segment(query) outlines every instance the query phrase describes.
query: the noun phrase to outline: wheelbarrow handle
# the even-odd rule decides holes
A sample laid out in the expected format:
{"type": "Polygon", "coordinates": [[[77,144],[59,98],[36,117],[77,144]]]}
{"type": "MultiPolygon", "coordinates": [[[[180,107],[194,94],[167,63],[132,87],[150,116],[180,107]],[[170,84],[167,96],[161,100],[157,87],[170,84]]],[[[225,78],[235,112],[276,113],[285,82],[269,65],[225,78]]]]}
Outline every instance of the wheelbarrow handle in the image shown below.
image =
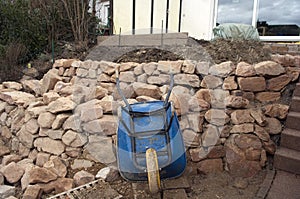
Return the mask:
{"type": "Polygon", "coordinates": [[[170,75],[170,83],[168,92],[165,100],[164,105],[166,106],[169,101],[170,96],[174,85],[174,75],[172,72],[170,75]]]}
{"type": "Polygon", "coordinates": [[[119,66],[117,66],[116,69],[115,73],[116,75],[116,84],[117,90],[119,94],[122,98],[122,99],[124,102],[126,106],[129,111],[132,111],[132,109],[128,101],[125,96],[120,87],[119,72],[119,66]]]}

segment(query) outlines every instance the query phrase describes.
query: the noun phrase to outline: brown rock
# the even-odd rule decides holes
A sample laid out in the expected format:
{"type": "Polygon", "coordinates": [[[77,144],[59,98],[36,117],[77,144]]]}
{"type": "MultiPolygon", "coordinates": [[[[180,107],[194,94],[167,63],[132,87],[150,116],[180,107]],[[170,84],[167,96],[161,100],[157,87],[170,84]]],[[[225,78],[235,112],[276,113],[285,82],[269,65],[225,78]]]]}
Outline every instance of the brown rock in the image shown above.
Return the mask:
{"type": "Polygon", "coordinates": [[[224,110],[215,109],[211,109],[209,110],[205,113],[205,117],[206,121],[207,121],[211,124],[219,126],[222,126],[229,122],[230,120],[229,116],[226,114],[224,110]]]}
{"type": "Polygon", "coordinates": [[[235,91],[231,91],[231,95],[245,97],[243,98],[250,100],[248,101],[253,101],[255,98],[255,96],[253,92],[247,92],[239,90],[233,90],[235,91]]]}
{"type": "Polygon", "coordinates": [[[35,99],[35,98],[32,94],[23,92],[21,91],[11,91],[9,92],[0,92],[0,99],[4,101],[10,103],[8,104],[13,104],[22,106],[30,103],[34,101],[35,99]]]}
{"type": "Polygon", "coordinates": [[[279,120],[275,118],[266,118],[267,122],[267,125],[264,127],[265,129],[268,133],[273,135],[281,133],[282,129],[282,126],[279,120]]]}
{"type": "Polygon", "coordinates": [[[38,133],[39,127],[38,123],[36,119],[30,119],[29,121],[25,123],[25,129],[32,134],[34,134],[38,133]]]}
{"type": "Polygon", "coordinates": [[[42,167],[43,167],[44,164],[49,160],[50,156],[50,154],[41,152],[37,154],[36,159],[36,165],[42,167]]]}
{"type": "Polygon", "coordinates": [[[286,85],[288,85],[291,80],[291,78],[287,75],[282,75],[278,77],[277,77],[267,80],[267,89],[271,91],[279,91],[283,89],[286,85]]]}
{"type": "Polygon", "coordinates": [[[221,158],[225,157],[225,147],[222,145],[216,145],[218,146],[214,146],[208,149],[209,152],[207,156],[210,160],[211,159],[221,158]]]}
{"type": "Polygon", "coordinates": [[[261,156],[260,160],[260,164],[263,168],[266,164],[267,160],[267,155],[266,150],[262,149],[264,150],[261,150],[261,156]]]}
{"type": "Polygon", "coordinates": [[[204,77],[202,81],[200,86],[206,88],[211,89],[219,87],[221,84],[222,86],[223,80],[220,78],[215,76],[209,75],[208,75],[204,77]]]}
{"type": "Polygon", "coordinates": [[[250,112],[251,116],[255,119],[256,123],[260,125],[261,126],[265,126],[267,122],[265,117],[261,110],[255,109],[251,109],[250,112]]]}
{"type": "Polygon", "coordinates": [[[52,102],[48,105],[48,111],[55,114],[61,112],[72,111],[76,106],[75,102],[73,102],[70,98],[66,97],[61,97],[56,100],[52,102]]]}
{"type": "Polygon", "coordinates": [[[196,132],[202,132],[203,128],[204,116],[199,113],[190,113],[192,114],[188,114],[187,117],[189,124],[189,128],[196,132]]]}
{"type": "Polygon", "coordinates": [[[239,178],[235,178],[233,184],[234,187],[240,189],[245,189],[247,188],[249,184],[248,180],[244,178],[238,177],[239,178]]]}
{"type": "Polygon", "coordinates": [[[137,96],[148,96],[156,99],[160,99],[161,95],[160,91],[158,87],[154,85],[149,85],[144,83],[136,82],[134,83],[133,84],[133,88],[137,96]]]}
{"type": "Polygon", "coordinates": [[[255,129],[254,134],[255,134],[263,141],[267,141],[271,138],[270,137],[268,133],[265,129],[258,125],[255,125],[255,129]]]}
{"type": "Polygon", "coordinates": [[[201,89],[197,91],[195,95],[197,98],[205,101],[209,103],[211,102],[211,90],[207,89],[201,89]]]}
{"type": "Polygon", "coordinates": [[[207,147],[215,146],[217,143],[219,139],[220,135],[220,134],[217,127],[212,125],[207,125],[207,127],[202,135],[202,146],[207,147]]]}
{"type": "Polygon", "coordinates": [[[52,181],[47,185],[53,189],[56,194],[71,190],[73,187],[74,189],[74,180],[70,178],[59,178],[56,180],[52,181]]]}
{"type": "Polygon", "coordinates": [[[257,136],[250,134],[241,134],[237,136],[236,136],[234,140],[235,144],[241,149],[245,150],[251,147],[251,148],[256,149],[260,149],[262,148],[262,144],[260,140],[257,136]]]}
{"type": "Polygon", "coordinates": [[[292,82],[297,80],[299,77],[300,72],[300,68],[298,67],[287,67],[286,70],[287,70],[287,74],[291,80],[292,82]]]}
{"type": "Polygon", "coordinates": [[[185,145],[185,146],[190,147],[199,147],[200,145],[200,140],[199,135],[192,130],[188,129],[186,130],[184,130],[182,134],[185,145]]]}
{"type": "Polygon", "coordinates": [[[2,82],[2,84],[4,87],[4,88],[16,90],[18,91],[22,89],[23,87],[21,86],[23,85],[17,82],[9,81],[5,81],[7,82],[2,82]]]}
{"type": "Polygon", "coordinates": [[[196,96],[192,96],[188,102],[189,106],[189,110],[194,112],[198,112],[208,110],[210,108],[210,104],[206,101],[202,99],[197,98],[196,96]]]}
{"type": "Polygon", "coordinates": [[[76,147],[80,147],[84,146],[87,142],[88,140],[87,136],[83,133],[79,133],[75,131],[71,130],[68,130],[62,137],[62,141],[65,145],[76,148],[76,147]]]}
{"type": "Polygon", "coordinates": [[[263,147],[266,151],[268,153],[272,155],[274,155],[276,150],[276,145],[270,138],[269,141],[265,142],[263,142],[263,147]]]}
{"type": "Polygon", "coordinates": [[[252,133],[254,131],[254,127],[252,123],[246,123],[244,124],[234,125],[231,130],[230,133],[252,133]]]}
{"type": "Polygon", "coordinates": [[[255,70],[257,75],[267,75],[276,76],[281,74],[285,72],[285,69],[279,64],[275,62],[271,61],[264,61],[254,65],[255,70]]]}
{"type": "Polygon", "coordinates": [[[42,192],[41,187],[37,185],[29,185],[26,189],[23,195],[22,199],[37,199],[41,198],[42,192]]]}
{"type": "Polygon", "coordinates": [[[260,159],[261,153],[261,149],[256,149],[248,148],[248,150],[247,148],[245,152],[246,158],[247,160],[254,161],[259,161],[260,159]]]}
{"type": "Polygon", "coordinates": [[[241,90],[246,91],[253,91],[251,92],[264,91],[266,88],[266,82],[264,77],[249,77],[247,78],[238,78],[238,83],[241,90]]]}
{"type": "Polygon", "coordinates": [[[226,78],[225,77],[222,88],[225,90],[234,90],[238,88],[238,86],[235,80],[235,76],[230,76],[226,78]]]}
{"type": "Polygon", "coordinates": [[[5,155],[10,153],[10,149],[6,146],[4,145],[5,144],[0,142],[0,156],[3,157],[5,155]]]}
{"type": "Polygon", "coordinates": [[[247,99],[240,96],[235,96],[232,95],[228,96],[225,100],[226,107],[237,108],[246,108],[249,104],[249,100],[247,100],[247,99]]]}
{"type": "Polygon", "coordinates": [[[8,165],[4,166],[3,170],[3,174],[6,180],[10,183],[15,183],[19,181],[22,177],[24,173],[25,172],[23,168],[16,163],[14,162],[9,163],[8,165]]]}
{"type": "Polygon", "coordinates": [[[200,80],[198,76],[193,74],[176,74],[174,77],[174,83],[180,85],[191,86],[197,88],[201,87],[200,86],[200,80]]]}
{"type": "Polygon", "coordinates": [[[265,111],[265,113],[267,116],[274,117],[281,119],[285,119],[288,113],[289,107],[288,105],[280,104],[269,104],[264,107],[265,111]]]}
{"type": "Polygon", "coordinates": [[[250,110],[246,109],[248,110],[237,110],[231,113],[231,120],[233,124],[238,124],[249,123],[253,123],[254,121],[255,120],[251,117],[250,112],[250,110]]]}
{"type": "Polygon", "coordinates": [[[52,159],[47,162],[43,165],[44,167],[45,168],[51,171],[57,175],[58,177],[62,177],[62,178],[66,176],[67,172],[67,168],[65,164],[59,159],[61,158],[56,157],[52,159]]]}
{"type": "Polygon", "coordinates": [[[190,156],[191,156],[191,160],[194,162],[198,162],[206,158],[207,157],[208,151],[204,150],[204,148],[203,147],[199,147],[197,148],[193,148],[189,150],[190,156]]]}
{"type": "Polygon", "coordinates": [[[249,64],[245,62],[241,62],[239,63],[238,63],[235,73],[238,76],[246,77],[255,76],[256,74],[256,72],[253,65],[249,64]]]}
{"type": "Polygon", "coordinates": [[[90,173],[86,171],[82,171],[84,170],[80,171],[76,173],[75,172],[74,178],[74,182],[76,186],[80,186],[90,182],[94,180],[95,180],[95,176],[90,173]]]}
{"type": "Polygon", "coordinates": [[[202,173],[206,174],[215,173],[223,172],[223,163],[221,158],[217,159],[209,159],[203,160],[198,163],[197,164],[197,169],[198,173],[202,173]]]}
{"type": "Polygon", "coordinates": [[[281,96],[281,93],[279,92],[261,92],[256,94],[256,99],[260,101],[261,102],[270,102],[279,100],[281,96]]]}
{"type": "Polygon", "coordinates": [[[42,151],[50,153],[55,155],[59,155],[63,153],[65,149],[65,148],[64,144],[60,141],[58,140],[54,140],[50,138],[47,137],[43,138],[39,137],[41,138],[37,138],[34,142],[34,146],[39,150],[43,150],[42,151]]]}
{"type": "Polygon", "coordinates": [[[47,183],[49,182],[57,179],[57,175],[51,171],[45,168],[35,167],[29,171],[29,182],[30,184],[41,183],[47,183]]]}
{"type": "Polygon", "coordinates": [[[42,94],[45,93],[50,90],[53,90],[55,85],[58,81],[62,81],[62,76],[61,78],[58,74],[59,72],[58,70],[53,68],[53,69],[50,70],[46,73],[41,81],[41,92],[42,94]]]}
{"type": "Polygon", "coordinates": [[[234,64],[232,63],[234,62],[228,61],[226,62],[225,62],[211,66],[209,69],[209,72],[211,75],[215,75],[221,77],[226,77],[230,75],[230,74],[234,72],[235,68],[234,64]]]}

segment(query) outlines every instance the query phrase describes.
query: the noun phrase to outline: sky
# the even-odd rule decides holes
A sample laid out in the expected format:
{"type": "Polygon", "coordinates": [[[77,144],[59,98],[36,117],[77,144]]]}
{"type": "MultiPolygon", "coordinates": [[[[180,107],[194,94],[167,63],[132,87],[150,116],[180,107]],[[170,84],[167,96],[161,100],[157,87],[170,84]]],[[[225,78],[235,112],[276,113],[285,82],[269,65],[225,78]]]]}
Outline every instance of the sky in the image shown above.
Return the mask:
{"type": "MultiPolygon", "coordinates": [[[[259,0],[258,19],[260,21],[267,21],[268,25],[287,24],[297,24],[300,28],[300,0],[259,0]]],[[[218,15],[217,23],[240,23],[251,24],[252,20],[253,4],[253,0],[219,0],[218,15]]]]}

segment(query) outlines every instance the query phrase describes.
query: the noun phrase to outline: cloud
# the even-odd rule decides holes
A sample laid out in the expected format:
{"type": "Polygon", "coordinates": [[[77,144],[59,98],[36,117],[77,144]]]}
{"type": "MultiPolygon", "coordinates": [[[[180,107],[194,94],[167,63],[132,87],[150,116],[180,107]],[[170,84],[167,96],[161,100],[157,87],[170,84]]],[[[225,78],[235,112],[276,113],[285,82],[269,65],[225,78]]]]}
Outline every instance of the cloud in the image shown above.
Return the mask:
{"type": "MultiPolygon", "coordinates": [[[[300,27],[300,5],[299,0],[272,0],[274,1],[266,0],[259,0],[258,19],[261,21],[267,21],[268,24],[296,24],[300,27]]],[[[240,23],[251,24],[252,20],[253,4],[253,0],[219,0],[218,12],[218,16],[217,23],[240,23]]]]}

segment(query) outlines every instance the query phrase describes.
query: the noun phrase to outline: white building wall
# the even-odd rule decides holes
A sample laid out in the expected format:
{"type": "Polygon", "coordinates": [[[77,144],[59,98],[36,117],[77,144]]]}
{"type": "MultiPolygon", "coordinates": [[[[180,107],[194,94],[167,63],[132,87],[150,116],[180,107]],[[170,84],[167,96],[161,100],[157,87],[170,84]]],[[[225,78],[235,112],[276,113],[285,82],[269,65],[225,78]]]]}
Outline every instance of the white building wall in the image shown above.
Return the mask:
{"type": "Polygon", "coordinates": [[[148,34],[150,33],[151,17],[151,0],[136,0],[136,7],[135,14],[136,12],[135,27],[135,34],[148,34]]]}
{"type": "Polygon", "coordinates": [[[113,33],[118,34],[119,34],[119,30],[121,27],[122,34],[131,34],[132,32],[132,19],[133,7],[132,0],[114,0],[113,7],[114,16],[113,17],[114,26],[113,29],[113,33]]]}

